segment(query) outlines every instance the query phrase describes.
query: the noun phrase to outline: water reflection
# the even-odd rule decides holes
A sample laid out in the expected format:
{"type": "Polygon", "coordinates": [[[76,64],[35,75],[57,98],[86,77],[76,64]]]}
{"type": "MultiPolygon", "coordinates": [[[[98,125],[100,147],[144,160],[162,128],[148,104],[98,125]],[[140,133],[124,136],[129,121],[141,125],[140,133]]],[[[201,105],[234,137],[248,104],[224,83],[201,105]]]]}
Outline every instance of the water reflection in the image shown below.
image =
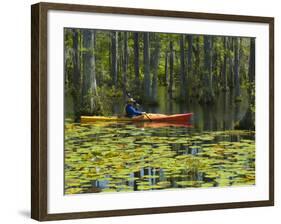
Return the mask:
{"type": "MultiPolygon", "coordinates": [[[[168,92],[164,86],[159,86],[158,93],[158,99],[159,105],[143,105],[140,109],[149,113],[177,114],[182,113],[194,112],[193,120],[193,124],[196,129],[203,130],[225,130],[234,129],[236,123],[244,117],[248,108],[248,96],[247,92],[241,90],[242,98],[242,102],[235,102],[235,96],[231,91],[225,92],[220,93],[217,97],[216,101],[214,105],[202,105],[195,101],[178,102],[170,96],[168,92]]],[[[124,113],[125,100],[122,96],[120,99],[116,99],[108,104],[109,109],[113,114],[117,114],[119,115],[124,113]]]]}

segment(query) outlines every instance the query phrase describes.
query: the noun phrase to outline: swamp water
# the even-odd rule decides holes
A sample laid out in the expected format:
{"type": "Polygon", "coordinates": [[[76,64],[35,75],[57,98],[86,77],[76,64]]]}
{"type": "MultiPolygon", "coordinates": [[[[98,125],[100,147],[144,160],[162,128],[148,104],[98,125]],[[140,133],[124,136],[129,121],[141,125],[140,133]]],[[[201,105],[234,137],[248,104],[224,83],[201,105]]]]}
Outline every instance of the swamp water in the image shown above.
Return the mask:
{"type": "MultiPolygon", "coordinates": [[[[123,123],[103,123],[87,124],[73,123],[70,119],[66,119],[65,126],[65,194],[72,194],[99,192],[111,192],[134,191],[186,188],[241,186],[255,185],[255,131],[234,130],[235,124],[245,116],[248,107],[247,94],[244,94],[242,103],[235,103],[233,93],[221,94],[212,107],[202,106],[197,103],[186,104],[178,103],[170,99],[164,88],[159,88],[159,106],[140,108],[148,112],[169,114],[193,112],[192,126],[170,126],[147,122],[135,124],[123,123]]],[[[112,114],[123,114],[124,102],[111,101],[109,108],[112,114]]],[[[66,100],[66,111],[71,111],[72,103],[66,100]]]]}
{"type": "Polygon", "coordinates": [[[94,124],[65,123],[65,194],[71,194],[97,192],[110,192],[156,190],[176,188],[188,188],[238,186],[255,184],[255,145],[254,132],[241,130],[211,131],[201,131],[185,126],[148,127],[144,124],[100,123],[94,124]]]}

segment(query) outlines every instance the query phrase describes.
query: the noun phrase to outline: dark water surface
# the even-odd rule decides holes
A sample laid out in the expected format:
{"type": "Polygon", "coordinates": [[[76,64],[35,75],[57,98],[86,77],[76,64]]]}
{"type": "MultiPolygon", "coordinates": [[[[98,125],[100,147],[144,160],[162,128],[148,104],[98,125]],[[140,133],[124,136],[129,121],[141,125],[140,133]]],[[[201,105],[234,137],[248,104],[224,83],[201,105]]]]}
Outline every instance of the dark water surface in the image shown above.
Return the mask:
{"type": "MultiPolygon", "coordinates": [[[[197,103],[177,103],[169,98],[165,90],[159,88],[159,99],[160,105],[141,108],[148,112],[171,114],[189,112],[195,113],[190,126],[172,125],[152,123],[103,123],[87,124],[73,123],[70,119],[66,119],[65,128],[65,193],[70,194],[96,192],[109,192],[155,190],[174,188],[236,186],[251,185],[255,184],[255,132],[243,130],[234,130],[235,123],[244,116],[248,105],[247,99],[243,99],[241,103],[235,103],[233,97],[230,93],[219,96],[214,106],[202,106],[197,103]]],[[[113,114],[122,114],[124,103],[116,101],[110,106],[113,114]]]]}

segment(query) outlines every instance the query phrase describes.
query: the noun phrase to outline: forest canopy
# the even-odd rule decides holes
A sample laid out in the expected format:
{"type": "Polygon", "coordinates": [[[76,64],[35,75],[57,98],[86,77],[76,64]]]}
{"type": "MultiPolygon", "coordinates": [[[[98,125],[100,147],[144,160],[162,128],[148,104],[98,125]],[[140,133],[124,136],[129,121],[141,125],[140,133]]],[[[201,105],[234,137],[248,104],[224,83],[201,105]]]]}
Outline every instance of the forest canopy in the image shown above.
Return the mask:
{"type": "Polygon", "coordinates": [[[159,104],[158,87],[164,86],[171,99],[178,102],[197,102],[203,105],[211,105],[215,103],[218,94],[231,91],[234,95],[235,102],[239,103],[242,99],[241,91],[245,90],[248,96],[249,106],[247,118],[242,119],[239,125],[254,129],[255,87],[255,38],[243,37],[178,34],[147,32],[131,32],[65,28],[64,35],[65,96],[70,96],[72,103],[71,113],[77,122],[81,115],[113,115],[107,104],[116,98],[126,100],[128,93],[144,105],[155,105],[159,104]]]}

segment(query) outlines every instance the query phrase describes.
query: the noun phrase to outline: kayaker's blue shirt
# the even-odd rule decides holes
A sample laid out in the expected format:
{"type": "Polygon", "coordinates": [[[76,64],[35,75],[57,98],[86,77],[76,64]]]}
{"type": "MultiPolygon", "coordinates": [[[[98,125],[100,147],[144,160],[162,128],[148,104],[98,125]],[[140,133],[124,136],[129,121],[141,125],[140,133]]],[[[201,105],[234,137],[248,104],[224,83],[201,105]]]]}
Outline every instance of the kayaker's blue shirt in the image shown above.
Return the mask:
{"type": "Polygon", "coordinates": [[[132,117],[142,115],[142,112],[133,107],[133,105],[129,104],[127,104],[125,109],[126,111],[126,112],[127,117],[132,117]]]}

